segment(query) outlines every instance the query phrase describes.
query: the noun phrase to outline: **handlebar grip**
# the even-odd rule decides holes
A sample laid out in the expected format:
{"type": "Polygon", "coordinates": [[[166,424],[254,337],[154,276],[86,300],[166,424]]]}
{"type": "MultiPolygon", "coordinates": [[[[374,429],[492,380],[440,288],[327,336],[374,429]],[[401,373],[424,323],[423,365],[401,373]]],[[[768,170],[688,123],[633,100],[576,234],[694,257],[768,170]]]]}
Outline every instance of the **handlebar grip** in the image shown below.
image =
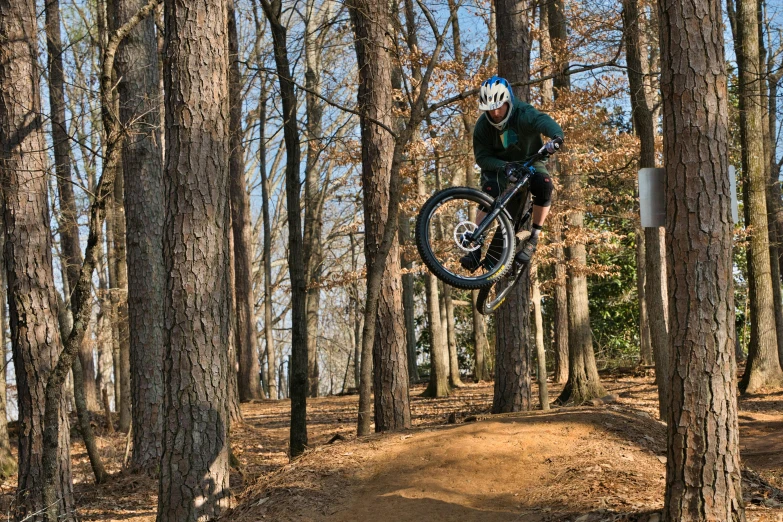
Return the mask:
{"type": "Polygon", "coordinates": [[[558,145],[558,147],[562,146],[562,145],[564,141],[563,137],[557,136],[552,141],[558,145]]]}

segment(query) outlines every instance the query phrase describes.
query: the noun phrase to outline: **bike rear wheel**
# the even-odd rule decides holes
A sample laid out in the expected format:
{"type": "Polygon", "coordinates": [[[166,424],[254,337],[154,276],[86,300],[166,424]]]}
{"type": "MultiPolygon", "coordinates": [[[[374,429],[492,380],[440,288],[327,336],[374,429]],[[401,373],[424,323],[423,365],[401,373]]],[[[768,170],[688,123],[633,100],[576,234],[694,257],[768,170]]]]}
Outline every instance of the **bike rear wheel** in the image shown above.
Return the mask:
{"type": "Polygon", "coordinates": [[[503,304],[511,291],[517,283],[526,269],[528,265],[520,266],[515,266],[516,270],[514,274],[509,274],[502,278],[491,286],[480,289],[477,297],[476,306],[477,311],[483,315],[488,315],[498,310],[503,304]]]}
{"type": "Polygon", "coordinates": [[[465,233],[472,233],[477,227],[474,222],[476,213],[480,208],[491,208],[494,201],[489,195],[470,187],[451,187],[438,192],[425,202],[418,215],[416,225],[416,244],[422,259],[429,269],[441,280],[454,287],[464,289],[479,289],[491,285],[500,279],[509,269],[513,260],[515,245],[514,229],[505,212],[501,212],[478,241],[471,242],[464,239],[465,233]],[[470,254],[482,261],[479,267],[472,271],[465,269],[459,259],[470,254]]]}

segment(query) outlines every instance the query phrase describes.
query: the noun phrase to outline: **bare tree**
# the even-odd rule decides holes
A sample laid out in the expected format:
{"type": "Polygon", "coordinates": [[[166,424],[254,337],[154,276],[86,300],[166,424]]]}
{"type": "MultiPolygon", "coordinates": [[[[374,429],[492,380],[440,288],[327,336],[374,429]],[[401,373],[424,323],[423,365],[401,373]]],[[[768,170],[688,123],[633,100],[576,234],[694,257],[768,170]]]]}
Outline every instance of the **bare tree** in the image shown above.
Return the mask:
{"type": "Polygon", "coordinates": [[[242,87],[239,66],[239,48],[237,32],[236,14],[233,0],[229,0],[229,37],[230,69],[229,68],[231,143],[230,170],[230,202],[232,219],[235,287],[236,331],[236,347],[239,360],[238,390],[240,401],[261,399],[263,395],[260,378],[260,366],[255,323],[253,286],[252,281],[252,237],[249,194],[246,189],[244,151],[242,140],[242,87]]]}
{"type": "Polygon", "coordinates": [[[308,388],[306,296],[306,271],[301,262],[304,254],[302,233],[299,172],[300,166],[300,140],[297,122],[297,102],[290,70],[287,46],[287,31],[282,19],[282,0],[261,0],[262,7],[271,27],[275,57],[282,101],[286,155],[286,194],[288,217],[288,245],[289,269],[291,285],[291,322],[292,326],[290,380],[291,414],[290,449],[292,457],[301,454],[307,445],[306,402],[308,388]]]}
{"type": "Polygon", "coordinates": [[[703,520],[744,521],[739,454],[734,352],[734,318],[731,199],[728,172],[728,113],[721,3],[715,0],[660,0],[660,28],[664,142],[664,163],[666,167],[666,223],[670,318],[671,393],[667,432],[667,471],[664,520],[690,521],[703,520]],[[694,23],[706,30],[693,32],[694,23]]]}

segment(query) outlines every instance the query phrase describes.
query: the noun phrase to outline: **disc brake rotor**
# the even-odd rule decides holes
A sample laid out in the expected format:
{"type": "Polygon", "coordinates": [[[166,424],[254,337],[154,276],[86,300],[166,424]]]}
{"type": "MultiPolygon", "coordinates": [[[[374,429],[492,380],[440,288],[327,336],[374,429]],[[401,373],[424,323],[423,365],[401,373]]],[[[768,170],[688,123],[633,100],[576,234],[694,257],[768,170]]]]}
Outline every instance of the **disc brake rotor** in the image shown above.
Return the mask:
{"type": "Polygon", "coordinates": [[[481,244],[477,242],[468,240],[465,236],[468,234],[472,234],[478,227],[476,224],[470,221],[462,221],[455,227],[453,236],[458,248],[466,252],[471,252],[481,248],[481,244]]]}

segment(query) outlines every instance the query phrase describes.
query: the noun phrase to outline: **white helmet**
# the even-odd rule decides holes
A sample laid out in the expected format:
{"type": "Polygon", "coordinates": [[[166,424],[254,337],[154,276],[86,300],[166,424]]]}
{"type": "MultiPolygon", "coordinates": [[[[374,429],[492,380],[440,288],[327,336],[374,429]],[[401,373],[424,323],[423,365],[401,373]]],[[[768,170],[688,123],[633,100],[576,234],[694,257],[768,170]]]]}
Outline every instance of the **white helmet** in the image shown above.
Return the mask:
{"type": "Polygon", "coordinates": [[[487,116],[488,122],[501,131],[510,117],[513,107],[514,96],[510,85],[506,79],[497,76],[493,76],[481,84],[479,95],[479,110],[485,111],[494,110],[500,108],[504,103],[508,103],[509,108],[505,116],[502,121],[498,122],[493,121],[491,117],[487,116]]]}

